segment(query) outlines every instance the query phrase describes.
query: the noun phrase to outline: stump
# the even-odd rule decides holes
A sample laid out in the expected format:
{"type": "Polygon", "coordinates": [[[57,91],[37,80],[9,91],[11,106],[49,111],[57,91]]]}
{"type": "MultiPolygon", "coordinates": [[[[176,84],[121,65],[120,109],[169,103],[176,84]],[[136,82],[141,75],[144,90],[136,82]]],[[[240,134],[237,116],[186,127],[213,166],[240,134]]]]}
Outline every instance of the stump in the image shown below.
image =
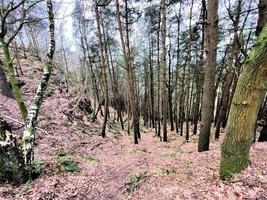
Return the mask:
{"type": "Polygon", "coordinates": [[[11,130],[7,122],[0,117],[0,181],[22,182],[26,180],[27,178],[27,170],[26,170],[22,153],[16,142],[16,138],[12,135],[11,130]]]}

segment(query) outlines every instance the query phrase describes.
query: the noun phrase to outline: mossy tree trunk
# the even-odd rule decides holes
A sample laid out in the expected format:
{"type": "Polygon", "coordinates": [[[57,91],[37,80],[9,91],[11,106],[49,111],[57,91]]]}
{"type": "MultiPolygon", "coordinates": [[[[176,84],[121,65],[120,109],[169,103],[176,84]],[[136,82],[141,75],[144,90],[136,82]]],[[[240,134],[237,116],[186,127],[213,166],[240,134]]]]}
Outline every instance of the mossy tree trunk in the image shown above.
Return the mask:
{"type": "Polygon", "coordinates": [[[7,80],[5,72],[3,68],[3,65],[1,59],[0,61],[0,92],[1,94],[10,98],[14,98],[14,97],[11,86],[10,85],[8,81],[7,80]]]}
{"type": "Polygon", "coordinates": [[[267,90],[267,26],[265,26],[255,45],[249,54],[243,70],[238,81],[235,93],[232,101],[227,124],[225,137],[222,146],[220,169],[220,178],[224,179],[232,177],[234,173],[240,172],[248,166],[249,160],[249,152],[253,137],[256,120],[267,90]]]}
{"type": "Polygon", "coordinates": [[[9,47],[9,43],[6,42],[4,38],[0,36],[0,43],[1,41],[4,57],[4,63],[6,67],[8,76],[11,83],[12,89],[14,95],[20,110],[23,119],[25,122],[27,115],[27,109],[25,105],[19,88],[17,80],[15,76],[14,69],[12,61],[10,54],[9,47]]]}

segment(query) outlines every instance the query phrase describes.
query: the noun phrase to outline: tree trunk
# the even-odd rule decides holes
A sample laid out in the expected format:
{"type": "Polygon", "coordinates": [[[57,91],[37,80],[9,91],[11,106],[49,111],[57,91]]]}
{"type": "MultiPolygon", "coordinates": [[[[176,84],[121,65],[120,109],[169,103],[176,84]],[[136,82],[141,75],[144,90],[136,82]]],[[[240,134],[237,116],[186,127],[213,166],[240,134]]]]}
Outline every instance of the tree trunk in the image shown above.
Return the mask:
{"type": "Polygon", "coordinates": [[[7,80],[5,72],[3,68],[3,64],[1,60],[0,61],[0,92],[1,94],[10,98],[14,98],[14,97],[11,86],[10,85],[8,81],[7,80]]]}
{"type": "Polygon", "coordinates": [[[267,106],[265,105],[264,104],[263,115],[262,113],[263,127],[261,131],[260,130],[260,135],[258,139],[258,142],[267,142],[267,106]]]}
{"type": "Polygon", "coordinates": [[[258,113],[264,99],[267,89],[267,26],[265,26],[256,43],[249,54],[243,70],[238,81],[235,93],[232,101],[227,124],[225,137],[222,146],[220,169],[220,178],[225,179],[233,176],[233,174],[241,171],[247,167],[249,163],[249,152],[254,132],[255,124],[257,119],[258,113]]]}
{"type": "MultiPolygon", "coordinates": [[[[128,28],[126,28],[126,34],[127,34],[126,38],[127,42],[125,44],[123,33],[120,16],[120,11],[119,2],[120,1],[116,0],[116,18],[120,35],[120,38],[122,46],[124,58],[124,63],[126,67],[127,81],[128,89],[129,99],[131,106],[131,110],[133,118],[134,136],[134,143],[138,145],[138,135],[140,135],[139,124],[139,110],[138,103],[135,91],[134,78],[133,70],[132,65],[130,61],[130,54],[129,43],[128,28]]],[[[127,0],[126,1],[126,15],[127,15],[127,5],[127,0]]],[[[127,24],[128,18],[128,16],[127,16],[126,17],[126,26],[128,23],[127,24]]]]}
{"type": "Polygon", "coordinates": [[[201,49],[200,60],[196,67],[195,73],[196,91],[196,100],[194,110],[194,115],[193,119],[194,121],[193,134],[197,134],[198,123],[200,114],[200,110],[201,94],[203,84],[202,71],[202,67],[204,64],[204,59],[205,41],[205,36],[206,24],[205,26],[206,20],[206,1],[204,0],[202,0],[202,30],[201,45],[201,49]]]}
{"type": "Polygon", "coordinates": [[[167,118],[168,100],[167,79],[167,73],[166,54],[166,12],[166,5],[165,0],[161,0],[161,13],[162,31],[162,43],[161,45],[163,50],[162,51],[161,68],[162,66],[162,75],[161,79],[162,85],[162,105],[163,123],[163,141],[166,142],[167,142],[167,118]]]}
{"type": "Polygon", "coordinates": [[[158,74],[157,80],[158,84],[157,91],[157,106],[158,113],[157,117],[158,127],[157,135],[162,141],[161,134],[161,93],[160,74],[161,69],[160,60],[160,39],[161,17],[161,10],[160,8],[159,14],[159,18],[157,34],[157,76],[158,74]]]}
{"type": "Polygon", "coordinates": [[[95,10],[97,26],[97,34],[99,42],[100,48],[100,62],[103,75],[104,93],[105,104],[104,107],[105,112],[104,113],[104,118],[101,133],[102,137],[105,137],[106,135],[106,128],[108,113],[108,108],[109,102],[108,95],[108,91],[107,72],[107,67],[105,63],[104,50],[104,45],[101,30],[101,25],[100,20],[99,9],[97,3],[97,1],[95,0],[95,10]]]}
{"type": "Polygon", "coordinates": [[[55,25],[54,24],[54,16],[53,12],[52,1],[51,0],[47,0],[47,4],[49,25],[49,47],[48,51],[46,55],[46,62],[43,69],[43,74],[39,82],[38,88],[37,88],[34,99],[30,108],[25,125],[23,136],[23,150],[25,165],[28,166],[30,165],[33,159],[33,147],[35,131],[35,124],[37,120],[38,115],[43,99],[44,93],[47,87],[53,65],[52,63],[55,50],[54,29],[55,25]]]}
{"type": "Polygon", "coordinates": [[[150,62],[149,66],[150,76],[150,90],[151,106],[151,113],[152,127],[155,128],[155,114],[154,97],[154,81],[153,76],[154,78],[153,67],[153,37],[151,37],[151,41],[150,56],[150,62]]]}
{"type": "Polygon", "coordinates": [[[173,105],[172,101],[173,103],[172,96],[173,91],[172,76],[172,72],[171,63],[172,59],[171,54],[171,47],[172,49],[171,43],[171,39],[169,42],[169,47],[168,56],[169,60],[168,65],[168,93],[169,115],[170,123],[171,127],[171,131],[174,131],[174,127],[173,112],[173,105]]]}
{"type": "Polygon", "coordinates": [[[211,124],[213,120],[214,106],[214,100],[215,92],[214,94],[215,76],[216,63],[217,45],[217,38],[218,14],[217,16],[218,8],[218,1],[208,0],[207,21],[208,19],[207,32],[207,65],[205,75],[203,94],[202,107],[202,118],[201,122],[199,139],[198,146],[198,151],[200,152],[204,151],[209,150],[210,134],[211,124]]]}
{"type": "Polygon", "coordinates": [[[9,77],[11,83],[12,89],[14,95],[18,105],[20,109],[21,114],[24,121],[26,120],[27,114],[27,109],[22,98],[22,96],[14,73],[14,69],[12,61],[9,50],[9,45],[5,42],[4,38],[0,38],[0,42],[1,42],[4,55],[4,64],[5,64],[7,69],[7,73],[9,77]]]}

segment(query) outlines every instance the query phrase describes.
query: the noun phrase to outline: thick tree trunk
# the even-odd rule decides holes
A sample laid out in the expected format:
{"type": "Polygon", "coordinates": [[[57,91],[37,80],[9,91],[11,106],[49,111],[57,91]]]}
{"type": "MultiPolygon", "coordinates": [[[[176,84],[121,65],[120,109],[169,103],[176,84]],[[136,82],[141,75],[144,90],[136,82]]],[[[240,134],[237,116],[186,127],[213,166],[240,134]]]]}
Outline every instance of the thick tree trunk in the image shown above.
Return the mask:
{"type": "Polygon", "coordinates": [[[200,152],[204,151],[209,150],[210,134],[211,124],[213,120],[214,106],[214,100],[215,92],[214,94],[215,76],[216,63],[217,45],[217,38],[218,14],[217,16],[218,8],[218,1],[208,0],[207,21],[208,19],[207,32],[207,65],[205,75],[203,94],[202,107],[202,118],[201,122],[199,139],[198,146],[198,151],[200,152]]]}
{"type": "Polygon", "coordinates": [[[235,93],[232,101],[227,124],[225,137],[222,146],[220,169],[220,176],[222,180],[233,176],[233,174],[241,171],[247,167],[249,163],[249,152],[254,132],[255,125],[259,111],[267,91],[267,26],[265,26],[254,47],[249,54],[243,70],[238,81],[235,93]]]}
{"type": "Polygon", "coordinates": [[[0,181],[6,181],[6,180],[14,182],[21,182],[26,180],[28,174],[25,168],[24,160],[23,159],[23,155],[18,145],[17,145],[15,137],[12,135],[11,130],[6,121],[4,121],[0,116],[0,181]]]}

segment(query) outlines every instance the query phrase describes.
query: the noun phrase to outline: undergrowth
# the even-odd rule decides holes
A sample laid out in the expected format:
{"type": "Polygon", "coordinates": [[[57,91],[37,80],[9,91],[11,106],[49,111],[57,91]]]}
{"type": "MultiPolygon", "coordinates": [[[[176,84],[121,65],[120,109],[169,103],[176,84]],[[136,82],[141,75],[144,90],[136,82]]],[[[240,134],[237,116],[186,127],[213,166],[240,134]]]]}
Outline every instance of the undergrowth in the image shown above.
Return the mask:
{"type": "Polygon", "coordinates": [[[147,177],[147,171],[144,171],[130,177],[130,178],[125,184],[126,189],[128,193],[131,193],[135,191],[140,183],[144,181],[147,177]]]}
{"type": "Polygon", "coordinates": [[[72,151],[64,152],[64,150],[60,150],[57,155],[57,158],[59,162],[60,168],[62,171],[75,172],[79,172],[80,170],[80,168],[78,164],[73,160],[71,159],[72,155],[74,155],[74,151],[72,151]]]}

